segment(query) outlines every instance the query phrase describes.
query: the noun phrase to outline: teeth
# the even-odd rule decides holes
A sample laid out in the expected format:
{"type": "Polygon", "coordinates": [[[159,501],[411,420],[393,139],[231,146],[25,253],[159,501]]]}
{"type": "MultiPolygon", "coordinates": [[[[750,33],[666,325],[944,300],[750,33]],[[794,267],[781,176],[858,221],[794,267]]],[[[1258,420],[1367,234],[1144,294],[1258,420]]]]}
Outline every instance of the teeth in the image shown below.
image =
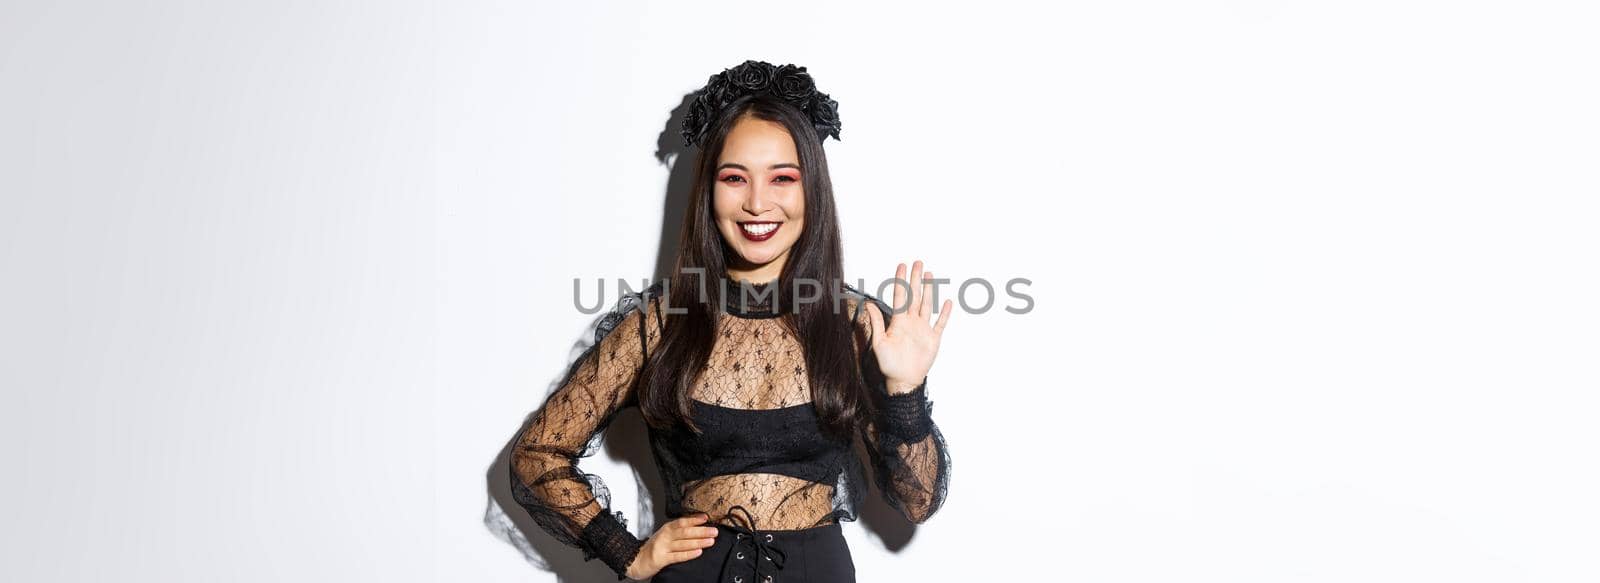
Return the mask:
{"type": "Polygon", "coordinates": [[[740,226],[747,232],[753,235],[762,235],[770,232],[778,227],[779,223],[771,223],[757,224],[745,223],[740,226]]]}

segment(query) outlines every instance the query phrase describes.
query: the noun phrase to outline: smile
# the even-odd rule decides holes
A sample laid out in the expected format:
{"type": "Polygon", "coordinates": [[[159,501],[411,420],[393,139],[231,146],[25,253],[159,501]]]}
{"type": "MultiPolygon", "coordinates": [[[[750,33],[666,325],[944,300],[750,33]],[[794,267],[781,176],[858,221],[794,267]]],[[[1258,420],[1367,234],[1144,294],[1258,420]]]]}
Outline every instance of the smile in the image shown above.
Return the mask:
{"type": "Polygon", "coordinates": [[[746,239],[759,242],[771,238],[777,231],[782,222],[764,222],[738,222],[741,232],[746,239]]]}

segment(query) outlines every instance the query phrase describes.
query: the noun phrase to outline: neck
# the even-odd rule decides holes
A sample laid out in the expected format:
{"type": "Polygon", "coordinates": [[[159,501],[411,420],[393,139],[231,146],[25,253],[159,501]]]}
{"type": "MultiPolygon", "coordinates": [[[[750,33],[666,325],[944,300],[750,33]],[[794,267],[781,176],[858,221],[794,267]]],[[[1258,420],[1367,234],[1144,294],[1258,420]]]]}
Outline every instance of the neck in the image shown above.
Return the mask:
{"type": "Polygon", "coordinates": [[[778,278],[777,274],[753,270],[728,269],[726,275],[721,284],[723,311],[742,318],[766,318],[781,316],[778,278]]]}

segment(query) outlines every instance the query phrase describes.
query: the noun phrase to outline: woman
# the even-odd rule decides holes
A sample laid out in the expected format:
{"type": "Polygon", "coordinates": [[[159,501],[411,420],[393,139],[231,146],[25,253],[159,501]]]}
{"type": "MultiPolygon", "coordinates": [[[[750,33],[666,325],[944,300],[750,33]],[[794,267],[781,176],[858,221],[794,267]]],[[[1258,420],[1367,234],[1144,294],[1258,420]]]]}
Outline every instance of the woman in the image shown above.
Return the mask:
{"type": "Polygon", "coordinates": [[[821,139],[838,135],[837,103],[816,88],[803,67],[748,61],[714,76],[698,93],[683,126],[687,143],[701,146],[675,272],[667,283],[624,297],[600,325],[595,344],[576,360],[561,384],[531,417],[514,448],[511,480],[515,499],[557,540],[582,550],[585,560],[600,558],[622,578],[668,582],[775,583],[854,580],[854,566],[839,523],[855,520],[864,490],[863,472],[851,438],[860,436],[883,498],[911,521],[923,523],[944,503],[951,465],[943,436],[932,421],[924,383],[952,309],[947,299],[931,324],[931,274],[918,262],[897,266],[892,307],[843,283],[839,230],[821,139]],[[595,452],[600,434],[620,410],[640,406],[667,493],[667,522],[645,541],[631,534],[599,477],[580,471],[576,461],[595,452]]]}

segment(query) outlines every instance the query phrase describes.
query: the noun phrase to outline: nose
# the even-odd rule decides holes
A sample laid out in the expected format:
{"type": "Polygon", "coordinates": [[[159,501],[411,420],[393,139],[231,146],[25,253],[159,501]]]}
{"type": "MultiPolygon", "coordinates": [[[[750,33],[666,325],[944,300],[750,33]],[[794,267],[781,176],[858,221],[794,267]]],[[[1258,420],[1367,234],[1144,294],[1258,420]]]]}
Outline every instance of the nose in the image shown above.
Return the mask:
{"type": "Polygon", "coordinates": [[[748,194],[742,207],[747,212],[754,216],[759,216],[767,210],[772,205],[769,199],[770,194],[765,184],[757,184],[748,189],[748,194]]]}

